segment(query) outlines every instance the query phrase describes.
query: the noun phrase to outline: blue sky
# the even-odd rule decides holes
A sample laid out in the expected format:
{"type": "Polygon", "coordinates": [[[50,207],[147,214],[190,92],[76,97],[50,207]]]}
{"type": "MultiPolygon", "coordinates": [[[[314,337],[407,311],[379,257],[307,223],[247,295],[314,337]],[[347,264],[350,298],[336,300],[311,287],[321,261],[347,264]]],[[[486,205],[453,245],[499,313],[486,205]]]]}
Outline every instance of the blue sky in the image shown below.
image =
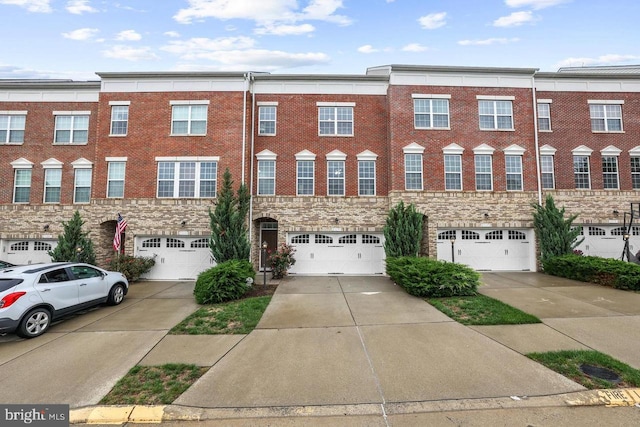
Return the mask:
{"type": "Polygon", "coordinates": [[[71,0],[0,0],[3,54],[0,58],[0,78],[60,78],[80,80],[97,80],[96,72],[159,71],[263,71],[281,74],[364,74],[367,67],[391,64],[521,67],[538,68],[543,71],[555,71],[561,66],[617,65],[640,64],[639,26],[640,4],[637,0],[467,0],[71,0]]]}

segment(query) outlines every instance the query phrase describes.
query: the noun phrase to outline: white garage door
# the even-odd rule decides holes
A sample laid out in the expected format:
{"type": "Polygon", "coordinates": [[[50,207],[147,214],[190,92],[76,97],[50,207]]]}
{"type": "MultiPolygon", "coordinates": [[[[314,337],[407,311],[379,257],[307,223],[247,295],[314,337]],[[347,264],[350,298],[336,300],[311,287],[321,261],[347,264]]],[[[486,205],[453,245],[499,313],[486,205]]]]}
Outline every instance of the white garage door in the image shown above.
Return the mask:
{"type": "Polygon", "coordinates": [[[155,257],[155,266],[142,278],[153,280],[195,280],[199,273],[214,266],[209,247],[209,238],[195,238],[176,236],[178,237],[136,237],[136,256],[155,257]]]}
{"type": "Polygon", "coordinates": [[[458,230],[450,229],[448,230],[438,230],[437,249],[437,258],[440,260],[453,261],[467,265],[475,270],[492,271],[535,271],[535,254],[534,233],[532,229],[464,229],[458,230]]]}
{"type": "Polygon", "coordinates": [[[385,270],[384,259],[383,236],[379,234],[347,233],[293,233],[288,235],[288,241],[296,250],[294,256],[297,263],[289,270],[289,274],[343,274],[360,275],[383,274],[385,270]]]}
{"type": "MultiPolygon", "coordinates": [[[[582,251],[584,255],[608,258],[621,259],[624,248],[624,243],[623,236],[625,232],[625,228],[621,226],[582,226],[582,233],[580,237],[584,237],[584,241],[575,248],[582,251]]],[[[640,248],[640,227],[634,226],[631,230],[629,241],[629,248],[633,256],[640,248]]]]}
{"type": "Polygon", "coordinates": [[[13,264],[24,265],[39,263],[44,263],[51,262],[51,257],[47,254],[57,246],[57,240],[8,240],[3,242],[2,247],[2,259],[13,264]]]}

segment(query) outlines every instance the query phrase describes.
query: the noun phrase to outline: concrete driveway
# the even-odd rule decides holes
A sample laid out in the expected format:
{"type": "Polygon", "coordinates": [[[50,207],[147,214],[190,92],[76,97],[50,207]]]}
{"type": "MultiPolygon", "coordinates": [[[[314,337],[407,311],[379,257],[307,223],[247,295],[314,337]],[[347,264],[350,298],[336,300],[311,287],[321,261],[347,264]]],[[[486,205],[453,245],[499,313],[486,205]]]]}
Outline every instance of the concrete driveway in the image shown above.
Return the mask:
{"type": "Polygon", "coordinates": [[[48,332],[38,338],[24,340],[12,335],[0,336],[0,403],[55,403],[68,404],[73,408],[88,405],[97,404],[102,397],[165,336],[168,330],[198,308],[192,296],[194,282],[140,282],[131,284],[129,293],[121,305],[113,307],[100,306],[55,323],[48,332]]]}

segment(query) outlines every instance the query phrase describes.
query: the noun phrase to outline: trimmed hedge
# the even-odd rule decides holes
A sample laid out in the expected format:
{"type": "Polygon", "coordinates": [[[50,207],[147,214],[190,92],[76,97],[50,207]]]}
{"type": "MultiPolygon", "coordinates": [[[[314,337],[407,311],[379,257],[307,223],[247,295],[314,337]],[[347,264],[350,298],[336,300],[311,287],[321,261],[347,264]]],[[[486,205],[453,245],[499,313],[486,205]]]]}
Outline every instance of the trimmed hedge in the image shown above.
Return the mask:
{"type": "Polygon", "coordinates": [[[551,258],[543,262],[544,273],[576,280],[604,285],[624,290],[631,290],[640,291],[640,265],[620,260],[590,256],[583,256],[571,254],[551,258]]]}
{"type": "Polygon", "coordinates": [[[404,289],[409,294],[420,297],[436,297],[469,296],[476,295],[480,277],[479,273],[464,265],[420,257],[392,257],[386,259],[386,272],[393,281],[404,289]]]}
{"type": "Polygon", "coordinates": [[[249,277],[252,284],[255,278],[255,271],[252,264],[246,260],[229,260],[203,272],[197,278],[194,290],[194,295],[197,303],[202,304],[215,304],[235,300],[240,298],[250,289],[251,285],[246,282],[249,277]]]}

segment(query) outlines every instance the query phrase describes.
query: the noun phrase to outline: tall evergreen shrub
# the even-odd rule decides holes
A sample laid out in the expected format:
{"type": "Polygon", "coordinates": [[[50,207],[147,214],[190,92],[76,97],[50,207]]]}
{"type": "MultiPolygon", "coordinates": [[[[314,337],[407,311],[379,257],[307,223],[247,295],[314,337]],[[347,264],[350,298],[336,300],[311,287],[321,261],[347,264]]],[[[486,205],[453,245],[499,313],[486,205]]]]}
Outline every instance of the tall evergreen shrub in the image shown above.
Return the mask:
{"type": "Polygon", "coordinates": [[[383,229],[385,240],[384,246],[386,257],[416,256],[419,252],[422,237],[423,215],[416,211],[415,207],[412,203],[405,207],[403,201],[400,201],[394,208],[389,211],[386,223],[383,229]]]}
{"type": "Polygon", "coordinates": [[[532,205],[534,209],[533,217],[536,236],[540,246],[541,255],[541,259],[543,263],[549,259],[556,256],[571,254],[574,248],[583,242],[584,238],[578,239],[580,233],[580,229],[573,226],[573,221],[577,218],[577,214],[564,219],[565,209],[557,209],[552,195],[546,195],[544,207],[537,203],[532,205]]]}
{"type": "Polygon", "coordinates": [[[92,241],[88,238],[88,232],[83,232],[82,227],[85,223],[81,217],[79,211],[76,211],[70,221],[66,222],[62,222],[63,228],[63,234],[58,236],[58,244],[53,250],[48,252],[51,257],[53,262],[82,262],[95,265],[96,261],[95,254],[92,241]]]}

